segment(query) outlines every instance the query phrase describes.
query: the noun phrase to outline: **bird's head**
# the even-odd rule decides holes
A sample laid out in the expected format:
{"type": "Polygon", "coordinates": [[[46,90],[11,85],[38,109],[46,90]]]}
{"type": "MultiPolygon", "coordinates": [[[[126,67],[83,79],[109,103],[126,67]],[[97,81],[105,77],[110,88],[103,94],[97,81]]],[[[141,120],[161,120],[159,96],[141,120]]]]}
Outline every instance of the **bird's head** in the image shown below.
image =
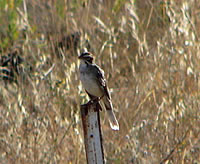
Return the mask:
{"type": "Polygon", "coordinates": [[[88,61],[86,62],[92,63],[94,58],[93,57],[91,53],[89,52],[85,52],[81,53],[81,54],[78,58],[83,61],[88,61]]]}

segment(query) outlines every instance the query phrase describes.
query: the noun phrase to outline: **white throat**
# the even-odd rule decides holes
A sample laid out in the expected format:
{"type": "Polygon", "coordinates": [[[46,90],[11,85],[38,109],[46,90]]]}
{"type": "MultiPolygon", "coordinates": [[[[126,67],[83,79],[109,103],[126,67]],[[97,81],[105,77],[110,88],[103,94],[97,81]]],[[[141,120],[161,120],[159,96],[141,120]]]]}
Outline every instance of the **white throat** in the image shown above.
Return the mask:
{"type": "Polygon", "coordinates": [[[80,60],[80,63],[79,68],[80,72],[83,72],[87,69],[88,65],[89,64],[85,64],[87,63],[83,60],[80,60]]]}

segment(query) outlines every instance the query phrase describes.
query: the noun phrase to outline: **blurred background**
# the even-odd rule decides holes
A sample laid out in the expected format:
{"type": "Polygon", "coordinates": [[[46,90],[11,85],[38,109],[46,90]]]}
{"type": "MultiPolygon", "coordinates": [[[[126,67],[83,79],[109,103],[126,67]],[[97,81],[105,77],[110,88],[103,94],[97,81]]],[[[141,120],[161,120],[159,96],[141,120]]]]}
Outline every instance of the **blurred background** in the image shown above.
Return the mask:
{"type": "Polygon", "coordinates": [[[12,0],[0,0],[0,163],[5,164],[15,163],[26,164],[43,164],[86,163],[82,125],[80,115],[80,104],[87,102],[88,98],[83,89],[79,79],[78,69],[79,63],[77,56],[86,48],[94,54],[96,63],[104,69],[116,114],[120,125],[120,132],[111,131],[105,112],[101,112],[101,120],[103,135],[104,154],[108,164],[153,164],[157,163],[170,164],[196,164],[200,163],[200,76],[200,43],[199,39],[200,31],[200,0],[142,0],[12,0]]]}

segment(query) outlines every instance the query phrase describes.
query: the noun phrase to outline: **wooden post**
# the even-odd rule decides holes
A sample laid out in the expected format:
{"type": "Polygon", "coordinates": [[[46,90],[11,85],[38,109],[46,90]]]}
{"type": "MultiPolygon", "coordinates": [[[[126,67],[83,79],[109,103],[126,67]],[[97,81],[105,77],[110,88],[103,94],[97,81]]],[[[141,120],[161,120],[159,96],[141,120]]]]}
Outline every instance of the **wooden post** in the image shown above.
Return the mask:
{"type": "Polygon", "coordinates": [[[81,105],[81,112],[82,122],[84,134],[85,150],[86,152],[87,164],[104,164],[104,155],[103,151],[102,138],[100,122],[99,111],[98,107],[96,103],[94,103],[89,105],[87,104],[81,105]]]}

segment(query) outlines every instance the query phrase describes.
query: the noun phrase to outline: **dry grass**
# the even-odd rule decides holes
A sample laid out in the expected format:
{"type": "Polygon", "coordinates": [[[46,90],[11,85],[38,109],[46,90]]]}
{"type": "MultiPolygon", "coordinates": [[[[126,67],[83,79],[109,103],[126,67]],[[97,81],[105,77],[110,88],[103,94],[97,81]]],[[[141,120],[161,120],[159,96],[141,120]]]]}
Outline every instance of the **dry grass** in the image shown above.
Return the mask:
{"type": "Polygon", "coordinates": [[[105,154],[107,162],[119,164],[124,163],[145,164],[154,163],[195,164],[200,163],[200,97],[199,93],[200,83],[200,45],[199,41],[200,31],[200,1],[196,0],[165,1],[161,0],[111,0],[107,1],[101,0],[74,0],[70,1],[64,0],[47,1],[43,0],[9,1],[2,0],[0,15],[1,23],[0,32],[1,38],[0,43],[2,55],[17,46],[21,49],[21,56],[25,59],[23,75],[18,77],[18,83],[7,83],[1,80],[0,84],[0,163],[18,163],[22,164],[29,163],[86,163],[80,115],[80,104],[88,100],[82,88],[78,76],[78,63],[77,58],[78,52],[86,46],[96,55],[96,62],[105,70],[108,84],[111,89],[113,102],[120,125],[120,132],[112,132],[103,111],[101,115],[105,154]],[[75,50],[73,48],[57,52],[55,47],[62,36],[73,33],[81,31],[81,39],[79,47],[75,50]],[[50,73],[45,75],[52,66],[50,73]],[[32,71],[27,68],[31,65],[32,71]]]}

